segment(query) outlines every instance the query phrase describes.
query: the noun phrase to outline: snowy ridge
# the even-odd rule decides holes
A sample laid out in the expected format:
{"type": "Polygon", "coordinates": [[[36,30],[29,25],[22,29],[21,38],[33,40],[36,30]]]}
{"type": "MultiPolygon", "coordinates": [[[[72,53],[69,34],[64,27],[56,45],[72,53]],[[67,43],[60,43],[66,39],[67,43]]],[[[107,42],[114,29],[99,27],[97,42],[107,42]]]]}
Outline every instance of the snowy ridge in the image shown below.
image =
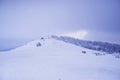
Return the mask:
{"type": "Polygon", "coordinates": [[[98,57],[92,53],[101,53],[101,52],[84,48],[82,47],[71,44],[66,43],[62,41],[51,38],[46,38],[44,39],[36,40],[26,44],[26,45],[23,46],[7,52],[0,52],[0,80],[119,80],[120,78],[119,73],[120,75],[120,59],[117,59],[110,55],[98,57]],[[86,51],[86,53],[82,53],[82,51],[86,51]],[[36,45],[40,43],[40,45],[36,45]]]}
{"type": "Polygon", "coordinates": [[[51,37],[57,40],[59,40],[69,43],[73,44],[77,46],[83,47],[89,49],[103,52],[106,52],[106,54],[113,54],[115,57],[120,58],[120,45],[119,44],[115,44],[106,42],[102,42],[92,41],[88,41],[77,39],[71,37],[63,36],[58,36],[60,37],[53,35],[51,37]]]}

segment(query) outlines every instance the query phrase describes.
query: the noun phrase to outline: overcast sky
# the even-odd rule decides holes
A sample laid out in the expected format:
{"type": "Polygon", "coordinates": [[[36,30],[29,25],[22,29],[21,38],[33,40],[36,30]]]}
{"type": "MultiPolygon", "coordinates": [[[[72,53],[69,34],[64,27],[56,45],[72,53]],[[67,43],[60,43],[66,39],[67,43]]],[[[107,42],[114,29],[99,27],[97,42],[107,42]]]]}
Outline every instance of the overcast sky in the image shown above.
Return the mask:
{"type": "Polygon", "coordinates": [[[61,34],[74,32],[82,30],[86,31],[88,33],[85,39],[92,40],[96,40],[120,41],[120,35],[119,37],[120,31],[120,1],[118,0],[53,0],[49,1],[45,0],[0,0],[0,43],[4,46],[6,41],[8,41],[12,40],[13,42],[18,40],[21,42],[23,42],[32,39],[36,39],[40,37],[41,35],[52,34],[61,34]]]}

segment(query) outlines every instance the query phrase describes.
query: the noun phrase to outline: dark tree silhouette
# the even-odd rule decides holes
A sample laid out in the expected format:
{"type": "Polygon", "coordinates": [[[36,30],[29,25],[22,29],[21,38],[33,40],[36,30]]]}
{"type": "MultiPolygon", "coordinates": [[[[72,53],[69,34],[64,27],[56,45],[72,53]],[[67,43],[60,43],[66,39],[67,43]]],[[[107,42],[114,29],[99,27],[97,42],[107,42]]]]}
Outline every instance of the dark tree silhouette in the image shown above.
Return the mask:
{"type": "Polygon", "coordinates": [[[38,47],[42,46],[41,45],[41,43],[39,42],[35,45],[38,47]]]}

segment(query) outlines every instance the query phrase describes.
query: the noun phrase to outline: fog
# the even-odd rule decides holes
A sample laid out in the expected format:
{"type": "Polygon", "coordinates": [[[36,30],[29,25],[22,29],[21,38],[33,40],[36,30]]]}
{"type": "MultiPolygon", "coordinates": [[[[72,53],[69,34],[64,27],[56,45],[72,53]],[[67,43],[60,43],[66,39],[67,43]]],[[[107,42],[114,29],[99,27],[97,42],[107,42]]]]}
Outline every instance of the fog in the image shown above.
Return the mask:
{"type": "Polygon", "coordinates": [[[119,38],[120,30],[120,5],[120,1],[118,0],[63,0],[57,1],[53,0],[49,1],[45,0],[38,0],[40,1],[34,0],[29,1],[25,0],[11,0],[13,1],[5,0],[1,0],[0,3],[0,45],[1,43],[0,49],[4,49],[9,48],[14,46],[18,46],[23,44],[34,39],[38,39],[40,37],[45,35],[56,34],[60,34],[73,33],[78,31],[81,30],[87,31],[87,36],[83,39],[92,40],[106,41],[119,42],[120,40],[120,36],[119,38]]]}

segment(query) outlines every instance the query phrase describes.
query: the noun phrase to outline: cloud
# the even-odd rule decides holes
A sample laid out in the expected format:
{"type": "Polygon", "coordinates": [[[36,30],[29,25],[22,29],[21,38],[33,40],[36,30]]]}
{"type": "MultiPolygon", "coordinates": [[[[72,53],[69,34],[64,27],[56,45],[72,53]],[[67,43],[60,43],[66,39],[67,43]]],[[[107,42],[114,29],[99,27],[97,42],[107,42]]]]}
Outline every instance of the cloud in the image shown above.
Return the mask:
{"type": "Polygon", "coordinates": [[[79,30],[81,31],[77,31],[66,34],[63,35],[66,36],[67,36],[80,39],[84,39],[88,34],[88,31],[84,30],[79,30]]]}

